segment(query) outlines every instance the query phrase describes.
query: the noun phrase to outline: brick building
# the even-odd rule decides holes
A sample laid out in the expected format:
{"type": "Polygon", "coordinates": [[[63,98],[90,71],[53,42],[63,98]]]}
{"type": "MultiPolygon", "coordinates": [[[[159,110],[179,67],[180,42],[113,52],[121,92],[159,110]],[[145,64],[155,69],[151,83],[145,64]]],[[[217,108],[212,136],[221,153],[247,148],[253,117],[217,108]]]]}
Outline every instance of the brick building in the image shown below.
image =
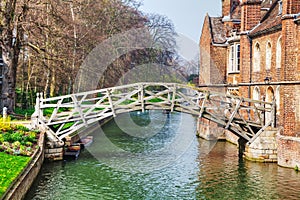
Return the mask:
{"type": "Polygon", "coordinates": [[[271,101],[275,96],[276,102],[276,125],[279,130],[277,139],[278,145],[278,164],[287,167],[291,167],[300,166],[300,51],[300,0],[222,0],[222,17],[211,17],[207,14],[203,25],[202,34],[200,40],[200,85],[206,84],[207,85],[224,84],[226,90],[230,93],[236,94],[253,99],[271,101]]]}

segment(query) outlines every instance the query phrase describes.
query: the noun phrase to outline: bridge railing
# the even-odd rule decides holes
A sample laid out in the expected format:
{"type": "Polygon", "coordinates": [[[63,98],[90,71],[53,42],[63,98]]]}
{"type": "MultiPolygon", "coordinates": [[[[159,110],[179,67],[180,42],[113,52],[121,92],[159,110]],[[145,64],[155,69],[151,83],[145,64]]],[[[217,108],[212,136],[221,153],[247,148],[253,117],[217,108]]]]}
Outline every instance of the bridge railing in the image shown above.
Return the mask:
{"type": "Polygon", "coordinates": [[[114,87],[68,95],[44,99],[40,93],[36,101],[36,110],[32,117],[33,122],[37,125],[41,125],[52,130],[56,137],[60,140],[93,123],[109,117],[114,117],[121,113],[141,110],[141,111],[157,109],[184,112],[213,121],[249,141],[254,138],[274,122],[274,111],[274,103],[263,102],[226,94],[206,91],[193,87],[187,85],[171,83],[138,83],[127,85],[114,87]]]}

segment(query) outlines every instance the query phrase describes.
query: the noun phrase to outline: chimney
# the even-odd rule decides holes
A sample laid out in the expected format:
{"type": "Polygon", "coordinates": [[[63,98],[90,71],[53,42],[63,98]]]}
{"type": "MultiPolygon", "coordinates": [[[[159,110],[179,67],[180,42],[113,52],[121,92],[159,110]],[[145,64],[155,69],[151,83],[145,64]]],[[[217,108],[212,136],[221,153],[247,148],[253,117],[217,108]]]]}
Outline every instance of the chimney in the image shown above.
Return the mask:
{"type": "Polygon", "coordinates": [[[222,17],[226,17],[229,16],[230,18],[230,12],[232,5],[232,0],[222,0],[222,17]]]}
{"type": "Polygon", "coordinates": [[[241,7],[242,5],[241,22],[241,31],[249,31],[255,27],[260,21],[261,17],[261,0],[242,0],[241,7]]]}

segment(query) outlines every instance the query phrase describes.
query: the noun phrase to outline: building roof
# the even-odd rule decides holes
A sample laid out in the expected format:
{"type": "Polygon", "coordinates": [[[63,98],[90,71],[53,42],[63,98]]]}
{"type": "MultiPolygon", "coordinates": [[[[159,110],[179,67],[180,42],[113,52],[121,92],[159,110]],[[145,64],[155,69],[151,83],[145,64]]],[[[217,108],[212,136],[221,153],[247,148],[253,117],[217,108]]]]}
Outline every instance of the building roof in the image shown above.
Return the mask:
{"type": "Polygon", "coordinates": [[[223,23],[222,22],[222,17],[209,17],[210,27],[212,38],[213,43],[219,44],[223,44],[226,43],[226,31],[223,23]]]}
{"type": "Polygon", "coordinates": [[[275,31],[280,30],[282,26],[281,15],[280,13],[279,15],[279,5],[277,1],[275,1],[271,6],[269,10],[261,20],[259,24],[252,30],[251,29],[250,36],[254,37],[257,36],[258,36],[262,34],[271,32],[275,31]]]}

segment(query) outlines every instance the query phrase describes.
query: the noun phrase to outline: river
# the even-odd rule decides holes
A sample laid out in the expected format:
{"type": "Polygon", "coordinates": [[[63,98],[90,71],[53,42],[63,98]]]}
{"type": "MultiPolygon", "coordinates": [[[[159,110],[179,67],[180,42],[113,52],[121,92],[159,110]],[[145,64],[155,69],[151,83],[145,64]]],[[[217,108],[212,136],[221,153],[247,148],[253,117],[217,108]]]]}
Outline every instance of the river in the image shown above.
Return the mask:
{"type": "Polygon", "coordinates": [[[49,163],[44,163],[40,173],[27,195],[25,199],[51,199],[55,200],[62,199],[70,200],[91,199],[133,199],[181,199],[285,199],[300,199],[300,174],[291,169],[280,168],[275,164],[255,163],[239,159],[237,146],[226,142],[213,142],[205,141],[196,137],[196,119],[187,114],[173,113],[169,115],[161,113],[161,111],[154,111],[143,114],[139,112],[121,115],[93,132],[94,141],[91,146],[86,148],[80,155],[79,160],[71,160],[49,163]]]}

